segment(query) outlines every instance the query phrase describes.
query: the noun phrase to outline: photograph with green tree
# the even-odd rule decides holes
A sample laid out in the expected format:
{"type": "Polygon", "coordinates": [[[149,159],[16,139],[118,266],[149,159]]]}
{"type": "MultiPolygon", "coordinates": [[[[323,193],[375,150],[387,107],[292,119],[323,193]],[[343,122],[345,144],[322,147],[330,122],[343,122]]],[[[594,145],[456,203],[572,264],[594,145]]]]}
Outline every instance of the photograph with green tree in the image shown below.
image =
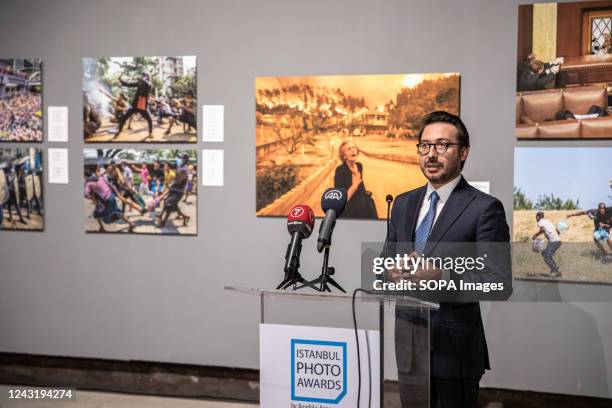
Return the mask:
{"type": "Polygon", "coordinates": [[[85,232],[106,232],[175,235],[197,235],[197,159],[196,150],[161,149],[84,149],[84,168],[83,179],[85,222],[85,232]]]}
{"type": "Polygon", "coordinates": [[[609,235],[612,217],[612,148],[606,147],[575,148],[557,147],[520,147],[515,149],[513,204],[513,239],[514,243],[513,276],[526,279],[612,283],[612,240],[609,235]],[[551,242],[557,247],[554,266],[555,273],[551,273],[550,253],[545,250],[551,242]],[[542,259],[546,254],[549,266],[542,259]]]}
{"type": "Polygon", "coordinates": [[[348,203],[344,218],[381,219],[385,218],[386,194],[396,194],[423,185],[426,181],[419,168],[416,145],[419,120],[427,113],[438,110],[459,114],[460,80],[458,73],[429,73],[419,74],[357,75],[287,77],[258,77],[255,82],[256,136],[256,208],[258,216],[286,216],[293,205],[308,204],[318,218],[323,216],[320,202],[322,194],[328,187],[342,187],[348,190],[348,203]]]}
{"type": "Polygon", "coordinates": [[[151,57],[107,57],[82,59],[83,125],[84,139],[86,143],[111,142],[197,143],[197,117],[196,56],[153,56],[151,57]]]}

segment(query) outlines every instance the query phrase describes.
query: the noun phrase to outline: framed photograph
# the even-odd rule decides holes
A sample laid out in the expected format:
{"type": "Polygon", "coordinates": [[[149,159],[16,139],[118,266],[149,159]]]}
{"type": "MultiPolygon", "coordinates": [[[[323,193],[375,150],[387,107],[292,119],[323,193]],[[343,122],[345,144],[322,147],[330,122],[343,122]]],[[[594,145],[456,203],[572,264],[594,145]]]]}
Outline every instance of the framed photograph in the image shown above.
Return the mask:
{"type": "Polygon", "coordinates": [[[197,117],[196,56],[155,56],[151,57],[118,57],[82,58],[83,76],[82,82],[83,102],[83,125],[84,139],[86,143],[112,142],[189,143],[197,143],[197,117]]]}
{"type": "Polygon", "coordinates": [[[85,231],[93,233],[104,233],[108,232],[168,235],[197,235],[197,161],[196,150],[152,149],[143,150],[129,149],[84,149],[84,178],[83,185],[84,197],[85,231]]]}
{"type": "Polygon", "coordinates": [[[517,73],[515,103],[515,135],[520,140],[567,139],[612,139],[612,1],[589,1],[585,2],[528,4],[519,6],[518,19],[517,73]]]}
{"type": "Polygon", "coordinates": [[[612,148],[557,148],[532,147],[534,148],[515,148],[515,162],[513,228],[514,253],[513,266],[513,276],[520,279],[547,280],[598,283],[612,283],[612,240],[610,233],[612,216],[612,148]]]}
{"type": "Polygon", "coordinates": [[[384,219],[386,215],[386,194],[395,195],[423,185],[426,181],[419,168],[416,144],[419,121],[425,114],[437,110],[445,110],[455,114],[459,114],[460,80],[458,73],[430,73],[421,74],[321,76],[291,77],[262,77],[256,79],[256,170],[257,192],[256,203],[257,215],[285,217],[294,205],[305,204],[313,209],[317,217],[324,216],[320,203],[323,192],[330,187],[342,187],[348,189],[349,199],[342,218],[384,219]]]}
{"type": "Polygon", "coordinates": [[[44,227],[44,211],[42,150],[37,148],[0,148],[0,231],[7,230],[20,230],[43,231],[44,227]]]}
{"type": "Polygon", "coordinates": [[[0,142],[42,142],[43,138],[42,87],[42,64],[40,59],[0,59],[0,142]]]}

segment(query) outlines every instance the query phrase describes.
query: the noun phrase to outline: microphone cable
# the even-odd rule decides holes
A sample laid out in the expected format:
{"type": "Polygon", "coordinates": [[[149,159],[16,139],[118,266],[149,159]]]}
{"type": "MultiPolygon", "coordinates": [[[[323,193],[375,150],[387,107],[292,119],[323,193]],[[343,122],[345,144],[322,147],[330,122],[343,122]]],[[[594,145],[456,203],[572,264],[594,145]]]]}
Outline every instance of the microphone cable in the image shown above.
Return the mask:
{"type": "MultiPolygon", "coordinates": [[[[360,408],[361,388],[361,366],[360,349],[358,331],[356,312],[355,304],[356,296],[357,292],[362,292],[366,294],[372,294],[374,293],[360,288],[354,290],[352,297],[352,312],[354,331],[357,350],[358,381],[357,396],[357,408],[360,408]]],[[[368,408],[372,407],[371,406],[372,394],[372,378],[370,362],[370,353],[369,344],[366,330],[366,340],[368,356],[368,377],[369,383],[368,391],[369,389],[368,408]]],[[[380,360],[384,358],[384,356],[380,356],[380,360]]],[[[384,339],[380,339],[380,341],[384,341],[384,339]]]]}
{"type": "MultiPolygon", "coordinates": [[[[361,363],[358,330],[355,305],[356,295],[358,292],[362,292],[366,294],[374,294],[376,293],[359,288],[354,290],[352,297],[352,310],[354,331],[357,350],[358,380],[357,408],[360,408],[361,384],[361,363]]],[[[385,199],[387,204],[386,231],[386,235],[385,242],[383,246],[383,253],[386,258],[387,255],[387,249],[389,236],[390,222],[390,212],[391,204],[395,198],[392,195],[388,194],[385,199]]],[[[368,391],[369,389],[368,408],[371,408],[372,394],[372,380],[371,363],[369,343],[366,330],[366,340],[368,355],[368,376],[369,384],[368,391]]],[[[384,356],[380,356],[379,359],[382,365],[382,363],[384,356]]],[[[382,385],[384,378],[380,379],[382,385]]],[[[384,342],[384,339],[380,339],[381,342],[384,342]]]]}

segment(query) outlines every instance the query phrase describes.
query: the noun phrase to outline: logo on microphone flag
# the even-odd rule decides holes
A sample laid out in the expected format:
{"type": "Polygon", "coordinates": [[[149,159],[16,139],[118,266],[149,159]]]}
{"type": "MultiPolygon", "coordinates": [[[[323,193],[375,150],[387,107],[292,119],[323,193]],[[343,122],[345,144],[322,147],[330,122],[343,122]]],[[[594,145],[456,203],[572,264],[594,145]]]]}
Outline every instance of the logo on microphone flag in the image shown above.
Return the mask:
{"type": "Polygon", "coordinates": [[[345,396],[347,392],[347,342],[295,339],[291,339],[291,400],[309,402],[333,404],[338,404],[345,396]]]}
{"type": "Polygon", "coordinates": [[[294,207],[291,211],[291,216],[294,217],[300,217],[302,214],[303,216],[304,211],[303,207],[294,207]]]}
{"type": "Polygon", "coordinates": [[[341,200],[342,196],[342,192],[334,189],[335,190],[331,190],[325,193],[324,198],[326,199],[341,200]]]}

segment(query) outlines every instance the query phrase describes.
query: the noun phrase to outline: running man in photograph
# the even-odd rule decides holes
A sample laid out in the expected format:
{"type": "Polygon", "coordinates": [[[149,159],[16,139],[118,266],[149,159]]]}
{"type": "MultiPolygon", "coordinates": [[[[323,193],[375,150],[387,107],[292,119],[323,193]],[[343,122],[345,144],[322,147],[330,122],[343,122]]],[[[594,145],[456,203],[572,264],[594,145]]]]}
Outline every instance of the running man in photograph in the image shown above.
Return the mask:
{"type": "Polygon", "coordinates": [[[129,197],[125,195],[127,189],[123,169],[112,160],[106,167],[105,179],[113,186],[117,196],[123,202],[122,213],[125,213],[125,209],[126,205],[144,215],[146,209],[136,203],[129,197]]]}
{"type": "Polygon", "coordinates": [[[149,187],[150,177],[148,168],[146,163],[142,163],[139,167],[135,164],[131,164],[131,168],[134,172],[138,172],[140,177],[140,183],[137,191],[140,196],[146,196],[150,195],[150,191],[149,187]]]}
{"type": "Polygon", "coordinates": [[[98,167],[94,174],[86,173],[85,177],[84,194],[85,198],[91,200],[95,207],[93,213],[93,217],[99,223],[99,232],[105,232],[104,223],[111,224],[121,219],[128,224],[128,232],[132,232],[136,224],[129,221],[121,209],[118,208],[116,200],[117,198],[125,204],[125,199],[121,196],[115,186],[109,182],[105,175],[103,175],[100,167],[98,167]]]}
{"type": "Polygon", "coordinates": [[[192,91],[188,91],[182,100],[172,99],[171,102],[172,107],[181,112],[177,115],[170,116],[169,126],[165,133],[166,135],[170,134],[173,125],[178,121],[182,123],[184,132],[188,132],[193,129],[197,129],[194,95],[192,91]]]}
{"type": "MultiPolygon", "coordinates": [[[[140,207],[139,211],[142,216],[147,210],[144,201],[140,195],[139,195],[134,186],[134,176],[132,171],[127,161],[128,160],[123,159],[117,166],[119,170],[122,174],[122,182],[120,185],[120,191],[124,197],[130,200],[135,203],[140,207]]],[[[125,211],[125,204],[122,209],[125,211]]]]}
{"type": "Polygon", "coordinates": [[[188,171],[189,157],[187,154],[183,154],[177,164],[177,168],[175,176],[172,181],[168,181],[168,176],[166,176],[166,183],[167,189],[159,199],[164,199],[164,207],[158,218],[156,226],[161,228],[164,227],[169,217],[172,212],[177,212],[177,219],[183,219],[183,226],[187,226],[190,217],[183,213],[180,208],[179,204],[186,188],[188,180],[188,171]]]}
{"type": "Polygon", "coordinates": [[[194,185],[196,181],[196,175],[193,164],[189,164],[188,169],[188,177],[187,184],[185,192],[185,196],[183,202],[186,203],[188,202],[188,197],[192,194],[193,194],[194,185]]]}
{"type": "Polygon", "coordinates": [[[150,173],[151,179],[151,192],[154,198],[158,197],[162,193],[164,186],[165,178],[165,174],[159,159],[156,159],[153,164],[153,168],[150,173]]]}
{"type": "Polygon", "coordinates": [[[562,275],[559,271],[559,267],[553,258],[554,254],[561,247],[560,231],[555,227],[553,223],[544,217],[544,213],[542,211],[538,211],[536,215],[536,219],[539,230],[537,233],[532,236],[532,240],[536,240],[540,235],[544,234],[548,242],[545,249],[543,250],[541,254],[546,264],[550,269],[551,276],[555,277],[559,277],[562,275]]]}
{"type": "Polygon", "coordinates": [[[594,242],[600,252],[604,258],[608,256],[608,253],[602,243],[603,242],[607,241],[608,248],[612,251],[612,238],[610,235],[610,230],[612,223],[612,207],[606,207],[605,203],[600,202],[597,209],[592,209],[580,211],[570,214],[567,218],[585,215],[592,219],[594,224],[594,230],[593,234],[594,242]]]}

